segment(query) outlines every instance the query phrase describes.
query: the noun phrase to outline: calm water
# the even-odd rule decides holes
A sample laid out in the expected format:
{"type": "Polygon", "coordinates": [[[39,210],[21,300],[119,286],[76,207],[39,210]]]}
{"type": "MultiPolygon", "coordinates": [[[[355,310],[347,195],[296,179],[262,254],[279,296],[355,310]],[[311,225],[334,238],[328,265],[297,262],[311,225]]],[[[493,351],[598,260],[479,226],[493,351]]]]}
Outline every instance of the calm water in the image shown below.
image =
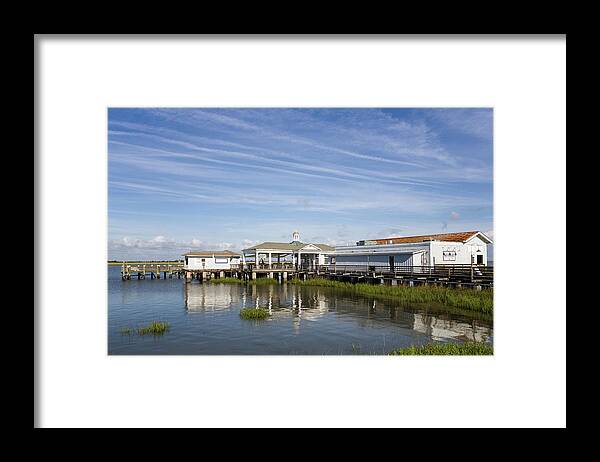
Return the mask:
{"type": "Polygon", "coordinates": [[[290,284],[263,286],[236,284],[200,284],[197,280],[186,284],[183,279],[139,280],[121,281],[119,267],[108,267],[108,354],[130,355],[153,354],[227,354],[231,355],[328,354],[384,354],[395,348],[434,341],[447,342],[462,342],[468,340],[493,341],[492,321],[446,313],[443,307],[421,306],[403,306],[395,302],[360,296],[336,289],[315,287],[301,287],[290,284]],[[136,328],[147,324],[154,320],[166,321],[171,324],[170,330],[162,336],[145,336],[122,334],[118,330],[127,327],[136,328]],[[270,307],[272,315],[269,319],[260,321],[242,320],[239,315],[240,308],[257,306],[270,307]]]}

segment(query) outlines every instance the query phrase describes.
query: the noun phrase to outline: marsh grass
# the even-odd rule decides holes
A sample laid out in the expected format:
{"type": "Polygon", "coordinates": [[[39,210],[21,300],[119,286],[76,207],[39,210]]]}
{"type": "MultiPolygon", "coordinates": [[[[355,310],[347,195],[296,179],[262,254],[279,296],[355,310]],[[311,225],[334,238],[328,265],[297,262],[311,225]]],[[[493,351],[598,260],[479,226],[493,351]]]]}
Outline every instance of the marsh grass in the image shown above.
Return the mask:
{"type": "Polygon", "coordinates": [[[375,285],[360,283],[355,284],[321,278],[317,278],[304,281],[293,279],[291,283],[303,286],[314,286],[338,288],[364,295],[388,297],[400,300],[407,303],[437,303],[466,310],[487,314],[493,314],[493,292],[490,288],[481,290],[450,288],[435,286],[397,286],[375,285]]]}
{"type": "Polygon", "coordinates": [[[167,322],[153,321],[152,323],[144,327],[138,328],[137,333],[140,335],[145,335],[150,334],[157,335],[161,335],[168,331],[171,325],[167,322]]]}
{"type": "Polygon", "coordinates": [[[248,319],[252,320],[263,319],[268,318],[269,314],[268,310],[264,308],[259,307],[257,308],[245,308],[240,311],[240,317],[244,319],[248,319]]]}
{"type": "Polygon", "coordinates": [[[250,280],[246,281],[242,279],[227,277],[228,278],[210,279],[209,282],[215,284],[221,283],[228,284],[233,284],[238,283],[240,284],[245,283],[257,285],[273,285],[279,283],[277,279],[273,278],[261,278],[254,280],[250,280]]]}
{"type": "Polygon", "coordinates": [[[133,333],[133,329],[129,327],[124,327],[119,329],[119,333],[124,334],[131,335],[133,333]]]}
{"type": "Polygon", "coordinates": [[[471,355],[493,355],[493,346],[489,344],[477,342],[466,342],[461,344],[449,343],[432,343],[419,346],[413,346],[397,349],[389,353],[389,355],[471,355]]]}
{"type": "Polygon", "coordinates": [[[241,279],[230,277],[225,277],[227,278],[211,279],[208,281],[213,284],[221,283],[228,284],[241,283],[245,282],[241,279]]]}

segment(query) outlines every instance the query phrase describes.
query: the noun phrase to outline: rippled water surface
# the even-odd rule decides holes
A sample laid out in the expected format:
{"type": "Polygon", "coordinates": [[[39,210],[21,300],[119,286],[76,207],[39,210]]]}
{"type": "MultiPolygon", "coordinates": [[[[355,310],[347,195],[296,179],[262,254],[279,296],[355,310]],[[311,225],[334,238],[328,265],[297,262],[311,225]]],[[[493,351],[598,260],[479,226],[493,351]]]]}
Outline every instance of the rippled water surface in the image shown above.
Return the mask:
{"type": "Polygon", "coordinates": [[[314,287],[301,287],[290,284],[274,285],[216,284],[193,282],[186,283],[183,279],[137,280],[121,281],[119,267],[108,267],[108,353],[122,355],[161,354],[231,355],[332,354],[386,354],[392,349],[434,341],[457,342],[472,340],[491,342],[493,337],[492,321],[488,318],[452,313],[442,307],[426,306],[404,306],[394,301],[361,296],[337,289],[314,287]],[[124,328],[136,329],[155,320],[170,322],[170,330],[161,336],[129,334],[119,333],[124,328]],[[240,319],[240,308],[258,306],[270,308],[271,315],[267,320],[253,321],[240,319]]]}

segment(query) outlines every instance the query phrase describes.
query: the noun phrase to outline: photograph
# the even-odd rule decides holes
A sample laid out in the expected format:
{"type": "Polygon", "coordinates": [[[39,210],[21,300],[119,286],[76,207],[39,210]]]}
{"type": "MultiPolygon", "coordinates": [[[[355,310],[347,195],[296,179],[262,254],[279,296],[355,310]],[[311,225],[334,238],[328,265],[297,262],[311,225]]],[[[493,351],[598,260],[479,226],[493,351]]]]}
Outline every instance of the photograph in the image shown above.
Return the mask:
{"type": "Polygon", "coordinates": [[[566,266],[555,259],[566,254],[566,34],[420,34],[276,34],[88,34],[34,35],[34,429],[398,429],[566,429],[566,266]],[[451,397],[451,408],[440,411],[440,400],[451,397]]]}
{"type": "Polygon", "coordinates": [[[108,215],[107,265],[108,355],[494,355],[493,107],[107,107],[108,215]]]}

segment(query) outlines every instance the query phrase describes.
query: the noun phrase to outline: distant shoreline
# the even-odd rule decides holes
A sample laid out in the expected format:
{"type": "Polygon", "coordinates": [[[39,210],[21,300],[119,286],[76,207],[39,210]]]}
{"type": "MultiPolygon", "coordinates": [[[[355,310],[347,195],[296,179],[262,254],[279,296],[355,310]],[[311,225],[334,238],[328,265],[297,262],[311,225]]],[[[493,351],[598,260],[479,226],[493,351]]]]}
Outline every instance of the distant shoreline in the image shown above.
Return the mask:
{"type": "MultiPolygon", "coordinates": [[[[172,264],[176,265],[179,264],[183,264],[183,260],[125,260],[125,263],[129,265],[134,265],[143,264],[147,265],[160,264],[164,265],[165,264],[172,264]]],[[[114,260],[110,260],[107,262],[108,266],[123,266],[123,261],[114,260]]]]}

